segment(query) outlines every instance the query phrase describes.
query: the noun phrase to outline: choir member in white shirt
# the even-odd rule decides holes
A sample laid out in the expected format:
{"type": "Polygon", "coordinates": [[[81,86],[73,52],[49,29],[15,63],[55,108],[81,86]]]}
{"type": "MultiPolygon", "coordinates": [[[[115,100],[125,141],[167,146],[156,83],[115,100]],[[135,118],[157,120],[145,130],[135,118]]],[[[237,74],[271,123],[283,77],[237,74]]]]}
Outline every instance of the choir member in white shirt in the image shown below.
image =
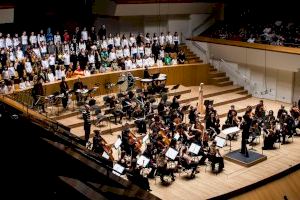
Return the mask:
{"type": "Polygon", "coordinates": [[[54,44],[57,45],[62,43],[61,37],[59,32],[58,30],[54,36],[54,44]]]}
{"type": "Polygon", "coordinates": [[[175,32],[173,38],[173,42],[176,47],[180,44],[180,40],[177,32],[175,32]]]}
{"type": "Polygon", "coordinates": [[[125,58],[128,57],[130,57],[130,50],[128,46],[125,46],[123,50],[123,54],[125,58]]]}
{"type": "Polygon", "coordinates": [[[163,60],[165,56],[164,48],[162,45],[159,51],[159,58],[160,56],[163,60]]]}
{"type": "Polygon", "coordinates": [[[49,70],[47,70],[48,77],[49,81],[48,79],[49,82],[54,82],[55,81],[55,77],[53,73],[54,72],[52,72],[49,70]]]}
{"type": "Polygon", "coordinates": [[[135,60],[137,56],[137,48],[135,44],[136,43],[133,43],[131,49],[131,57],[135,60]]]}
{"type": "Polygon", "coordinates": [[[114,38],[114,46],[117,48],[121,46],[121,40],[120,35],[118,32],[114,38]]]}
{"type": "Polygon", "coordinates": [[[43,42],[47,42],[46,41],[45,35],[43,30],[41,30],[37,37],[38,43],[40,46],[43,42]]]}
{"type": "Polygon", "coordinates": [[[129,42],[129,47],[130,47],[134,46],[132,45],[136,43],[136,39],[134,35],[135,34],[130,33],[129,42]]]}
{"type": "Polygon", "coordinates": [[[61,80],[63,76],[63,73],[60,65],[59,64],[56,68],[55,73],[56,80],[61,80]]]}
{"type": "Polygon", "coordinates": [[[14,80],[15,76],[15,68],[13,64],[14,63],[10,63],[10,66],[8,68],[8,73],[9,79],[14,80]]]}
{"type": "Polygon", "coordinates": [[[114,46],[114,40],[111,33],[109,33],[109,36],[107,38],[107,42],[108,46],[106,47],[108,47],[108,51],[112,51],[111,50],[114,46]]]}
{"type": "Polygon", "coordinates": [[[8,66],[7,66],[3,69],[2,74],[2,79],[5,80],[9,80],[10,76],[9,78],[8,66]]]}
{"type": "Polygon", "coordinates": [[[41,53],[40,49],[36,44],[33,49],[33,51],[35,55],[38,59],[41,59],[41,53]]]}
{"type": "Polygon", "coordinates": [[[103,36],[101,44],[101,49],[107,49],[108,48],[108,44],[106,38],[105,40],[105,36],[103,36]]]}
{"type": "Polygon", "coordinates": [[[123,49],[122,51],[121,47],[117,47],[116,52],[116,56],[119,60],[120,59],[124,57],[123,53],[123,49]]]}
{"type": "Polygon", "coordinates": [[[125,63],[125,68],[126,70],[131,69],[132,63],[132,61],[129,56],[127,57],[126,58],[126,59],[124,63],[125,63]]]}
{"type": "Polygon", "coordinates": [[[172,60],[171,64],[173,65],[177,65],[178,63],[177,64],[177,59],[176,58],[172,58],[172,60]]]}
{"type": "Polygon", "coordinates": [[[5,40],[6,46],[6,48],[10,48],[13,47],[13,42],[11,38],[10,34],[7,34],[7,36],[5,40]]]}
{"type": "Polygon", "coordinates": [[[12,94],[15,90],[14,83],[12,79],[11,81],[7,86],[7,94],[12,94]]]}
{"type": "Polygon", "coordinates": [[[86,44],[83,39],[80,39],[78,46],[79,44],[79,51],[81,52],[83,49],[85,52],[86,48],[86,44]]]}
{"type": "Polygon", "coordinates": [[[64,41],[63,46],[63,51],[66,52],[66,51],[70,52],[70,47],[67,41],[64,41]]]}
{"type": "Polygon", "coordinates": [[[9,56],[9,60],[12,62],[15,62],[16,60],[15,52],[11,49],[8,49],[9,56]]]}
{"type": "Polygon", "coordinates": [[[129,42],[124,33],[121,40],[121,44],[122,48],[125,48],[125,46],[129,46],[129,42]]]}
{"type": "Polygon", "coordinates": [[[49,63],[49,66],[53,74],[55,75],[55,62],[56,60],[55,55],[51,54],[50,55],[48,59],[49,63]]]}
{"type": "Polygon", "coordinates": [[[16,33],[14,37],[13,38],[13,45],[15,49],[18,45],[19,47],[20,41],[18,34],[16,33]]]}
{"type": "Polygon", "coordinates": [[[7,47],[5,45],[5,38],[4,38],[2,33],[0,31],[0,49],[7,47]]]}
{"type": "Polygon", "coordinates": [[[157,60],[157,65],[158,67],[162,67],[163,66],[163,62],[162,57],[159,56],[157,60]]]}
{"type": "Polygon", "coordinates": [[[144,46],[142,42],[138,47],[138,56],[139,54],[141,58],[143,58],[145,53],[144,50],[144,46]]]}
{"type": "Polygon", "coordinates": [[[24,59],[24,55],[22,49],[21,51],[21,47],[17,47],[16,54],[17,59],[20,61],[24,59]]]}
{"type": "Polygon", "coordinates": [[[148,32],[144,38],[144,42],[146,45],[147,47],[148,43],[150,46],[151,42],[151,38],[149,33],[148,32]]]}
{"type": "Polygon", "coordinates": [[[145,54],[148,58],[152,53],[152,50],[150,46],[150,44],[146,44],[145,50],[145,54]]]}
{"type": "Polygon", "coordinates": [[[136,67],[138,68],[142,68],[143,66],[143,58],[142,60],[140,56],[137,56],[136,63],[136,67]]]}
{"type": "Polygon", "coordinates": [[[89,69],[93,69],[91,68],[95,67],[95,54],[94,50],[90,50],[88,56],[88,61],[89,69]]]}
{"type": "Polygon", "coordinates": [[[64,51],[63,57],[64,65],[67,71],[68,71],[68,70],[70,66],[70,56],[69,51],[64,51]]]}
{"type": "Polygon", "coordinates": [[[25,70],[28,78],[31,74],[32,72],[32,66],[30,61],[29,58],[26,58],[25,65],[25,70]]]}
{"type": "Polygon", "coordinates": [[[20,77],[19,89],[21,90],[26,89],[26,85],[23,79],[21,78],[20,77]]]}
{"type": "Polygon", "coordinates": [[[44,56],[41,62],[42,66],[43,71],[44,70],[47,70],[49,67],[49,60],[45,57],[47,56],[44,56]]]}
{"type": "Polygon", "coordinates": [[[116,59],[117,59],[115,51],[115,48],[112,48],[110,53],[109,54],[108,61],[111,62],[116,59]]]}
{"type": "Polygon", "coordinates": [[[21,39],[22,48],[23,52],[25,52],[27,48],[28,42],[28,37],[26,33],[26,32],[25,30],[22,34],[21,39]]]}
{"type": "Polygon", "coordinates": [[[47,53],[47,46],[43,40],[40,44],[40,51],[42,56],[46,55],[47,53]]]}
{"type": "Polygon", "coordinates": [[[155,65],[155,61],[153,53],[152,55],[151,53],[150,57],[147,58],[147,63],[149,67],[151,67],[155,65]]]}
{"type": "Polygon", "coordinates": [[[31,32],[31,34],[29,38],[29,41],[32,46],[35,46],[33,45],[37,44],[37,37],[34,32],[31,32]]]}
{"type": "Polygon", "coordinates": [[[81,39],[86,42],[88,39],[88,33],[86,29],[86,28],[85,26],[81,32],[81,39]]]}
{"type": "Polygon", "coordinates": [[[28,76],[26,78],[25,84],[27,88],[32,86],[32,85],[28,76]]]}
{"type": "Polygon", "coordinates": [[[166,43],[173,44],[173,36],[169,33],[171,32],[168,32],[166,38],[165,36],[166,42],[166,43]]]}
{"type": "Polygon", "coordinates": [[[136,69],[137,67],[136,61],[134,60],[132,60],[131,68],[129,69],[136,69]]]}
{"type": "Polygon", "coordinates": [[[161,32],[161,35],[159,37],[159,44],[162,46],[166,45],[165,44],[165,37],[163,32],[161,32]]]}

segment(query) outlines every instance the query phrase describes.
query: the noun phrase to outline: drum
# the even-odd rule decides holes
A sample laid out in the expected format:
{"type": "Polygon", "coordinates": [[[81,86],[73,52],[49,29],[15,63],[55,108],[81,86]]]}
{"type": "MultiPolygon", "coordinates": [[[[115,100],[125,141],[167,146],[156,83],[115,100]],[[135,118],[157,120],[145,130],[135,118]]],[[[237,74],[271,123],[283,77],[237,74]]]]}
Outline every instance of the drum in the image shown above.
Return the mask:
{"type": "Polygon", "coordinates": [[[166,85],[166,83],[167,75],[165,74],[160,74],[158,78],[155,79],[155,84],[158,85],[166,85]]]}
{"type": "Polygon", "coordinates": [[[153,86],[152,85],[153,80],[151,79],[141,79],[141,83],[143,88],[146,90],[147,90],[149,86],[153,86]]]}

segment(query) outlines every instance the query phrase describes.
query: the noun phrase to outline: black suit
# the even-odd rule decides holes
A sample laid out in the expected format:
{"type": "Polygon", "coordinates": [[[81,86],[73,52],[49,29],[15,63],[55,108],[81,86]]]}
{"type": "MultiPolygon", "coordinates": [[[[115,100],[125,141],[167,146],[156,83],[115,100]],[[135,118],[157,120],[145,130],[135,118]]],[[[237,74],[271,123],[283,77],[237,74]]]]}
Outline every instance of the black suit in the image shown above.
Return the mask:
{"type": "Polygon", "coordinates": [[[67,106],[68,100],[68,92],[69,88],[66,81],[62,81],[60,84],[61,93],[65,94],[64,95],[64,97],[62,99],[62,103],[64,108],[68,107],[67,106]]]}
{"type": "Polygon", "coordinates": [[[248,157],[248,152],[246,147],[247,141],[249,137],[249,132],[252,122],[252,120],[250,116],[246,114],[243,117],[244,121],[241,128],[243,129],[242,132],[241,150],[241,153],[244,154],[248,157]]]}

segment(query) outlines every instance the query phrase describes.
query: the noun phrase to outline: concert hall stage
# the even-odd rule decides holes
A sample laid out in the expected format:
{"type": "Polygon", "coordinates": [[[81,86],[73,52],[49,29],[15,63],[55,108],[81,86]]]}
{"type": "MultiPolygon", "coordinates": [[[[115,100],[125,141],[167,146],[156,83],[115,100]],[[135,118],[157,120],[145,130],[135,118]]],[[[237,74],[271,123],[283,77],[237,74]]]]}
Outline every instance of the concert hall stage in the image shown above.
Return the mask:
{"type": "Polygon", "coordinates": [[[240,153],[240,150],[236,150],[224,155],[224,159],[246,167],[250,167],[261,162],[265,161],[267,158],[268,157],[264,155],[259,153],[253,152],[255,151],[248,150],[249,156],[250,157],[247,157],[244,155],[240,153]]]}

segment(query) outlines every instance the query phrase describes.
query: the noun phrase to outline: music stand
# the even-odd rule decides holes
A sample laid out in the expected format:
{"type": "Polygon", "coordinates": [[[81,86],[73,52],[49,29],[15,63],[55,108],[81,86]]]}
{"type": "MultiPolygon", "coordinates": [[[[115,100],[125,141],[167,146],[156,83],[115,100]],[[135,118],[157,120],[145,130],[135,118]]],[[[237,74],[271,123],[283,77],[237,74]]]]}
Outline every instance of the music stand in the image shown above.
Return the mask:
{"type": "Polygon", "coordinates": [[[122,143],[122,141],[119,137],[114,144],[114,148],[117,149],[119,148],[122,143]]]}
{"type": "Polygon", "coordinates": [[[112,108],[108,109],[104,111],[104,115],[110,115],[108,116],[107,116],[110,130],[110,133],[112,133],[111,124],[111,118],[112,112],[114,109],[115,108],[112,108]]]}
{"type": "Polygon", "coordinates": [[[178,153],[179,152],[174,149],[170,147],[167,151],[165,155],[167,156],[165,157],[171,158],[169,159],[174,160],[176,157],[178,153]]]}
{"type": "Polygon", "coordinates": [[[180,99],[181,95],[176,95],[175,97],[176,99],[180,99]]]}
{"type": "Polygon", "coordinates": [[[137,161],[137,164],[140,166],[146,167],[150,161],[151,160],[143,155],[141,155],[137,161]]]}
{"type": "Polygon", "coordinates": [[[113,166],[113,172],[112,170],[113,174],[114,174],[118,176],[121,176],[123,173],[125,169],[124,167],[117,163],[113,166]]]}
{"type": "Polygon", "coordinates": [[[216,144],[218,147],[223,148],[226,144],[226,139],[222,138],[218,136],[215,137],[216,144]]]}
{"type": "MultiPolygon", "coordinates": [[[[34,106],[38,106],[42,105],[45,104],[46,98],[45,96],[39,96],[37,101],[34,106]]],[[[38,107],[39,111],[40,113],[40,108],[38,107]]]]}
{"type": "Polygon", "coordinates": [[[195,154],[193,155],[198,155],[199,152],[201,147],[197,144],[196,143],[192,143],[189,148],[188,151],[189,152],[195,154]]]}
{"type": "Polygon", "coordinates": [[[175,90],[179,88],[180,84],[176,84],[178,85],[174,85],[171,89],[171,90],[175,90]]]}

